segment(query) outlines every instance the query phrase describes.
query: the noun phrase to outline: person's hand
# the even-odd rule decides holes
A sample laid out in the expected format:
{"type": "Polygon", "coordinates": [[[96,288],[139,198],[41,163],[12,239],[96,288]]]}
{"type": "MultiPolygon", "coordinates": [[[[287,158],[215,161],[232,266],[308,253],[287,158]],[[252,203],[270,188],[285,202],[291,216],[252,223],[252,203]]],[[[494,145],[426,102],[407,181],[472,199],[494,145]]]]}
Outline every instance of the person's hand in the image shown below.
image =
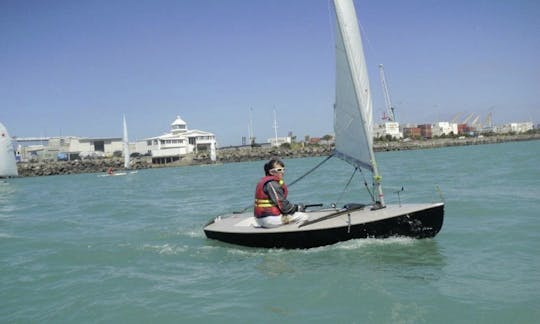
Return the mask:
{"type": "Polygon", "coordinates": [[[297,204],[297,211],[302,212],[306,211],[305,210],[305,205],[303,204],[297,204]]]}

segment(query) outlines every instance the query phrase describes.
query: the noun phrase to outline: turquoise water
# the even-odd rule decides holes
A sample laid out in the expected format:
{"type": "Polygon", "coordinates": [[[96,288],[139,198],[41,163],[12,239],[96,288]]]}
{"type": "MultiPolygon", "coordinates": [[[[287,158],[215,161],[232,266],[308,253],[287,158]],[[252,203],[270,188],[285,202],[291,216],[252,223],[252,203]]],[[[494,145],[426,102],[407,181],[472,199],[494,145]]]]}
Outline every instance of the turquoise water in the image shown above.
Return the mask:
{"type": "MultiPolygon", "coordinates": [[[[202,228],[209,219],[219,214],[244,208],[251,203],[255,184],[262,173],[263,161],[212,166],[141,170],[137,174],[120,177],[99,177],[95,174],[24,178],[0,182],[0,322],[5,323],[192,323],[314,322],[319,323],[535,323],[540,316],[540,147],[539,141],[378,153],[387,202],[398,202],[397,190],[404,186],[400,197],[403,202],[439,201],[438,185],[447,203],[444,228],[435,239],[417,240],[403,238],[355,240],[311,250],[270,250],[239,247],[205,239],[202,228]]],[[[313,174],[290,188],[291,200],[304,203],[359,202],[368,200],[361,174],[344,190],[352,171],[344,162],[333,158],[313,174]]],[[[320,162],[323,158],[286,159],[286,179],[290,182],[320,162]]]]}

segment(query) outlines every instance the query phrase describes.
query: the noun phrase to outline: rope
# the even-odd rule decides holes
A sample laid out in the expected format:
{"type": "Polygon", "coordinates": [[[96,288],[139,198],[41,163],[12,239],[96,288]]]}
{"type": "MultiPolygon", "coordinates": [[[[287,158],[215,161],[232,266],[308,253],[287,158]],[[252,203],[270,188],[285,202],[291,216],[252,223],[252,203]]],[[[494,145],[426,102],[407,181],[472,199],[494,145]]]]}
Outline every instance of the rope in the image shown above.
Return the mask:
{"type": "Polygon", "coordinates": [[[364,186],[365,184],[366,189],[370,196],[373,202],[375,203],[375,199],[373,194],[371,190],[370,189],[364,174],[360,168],[360,174],[361,172],[364,182],[364,186]]]}
{"type": "Polygon", "coordinates": [[[290,187],[301,180],[308,175],[314,171],[318,168],[324,163],[332,157],[333,157],[333,154],[332,154],[328,156],[328,157],[313,168],[307,172],[303,175],[298,178],[290,183],[289,185],[288,183],[288,187],[290,187]]]}
{"type": "Polygon", "coordinates": [[[359,168],[355,168],[352,174],[344,188],[337,200],[335,204],[336,205],[338,205],[338,203],[341,199],[346,190],[350,184],[354,176],[358,169],[359,168]]]}

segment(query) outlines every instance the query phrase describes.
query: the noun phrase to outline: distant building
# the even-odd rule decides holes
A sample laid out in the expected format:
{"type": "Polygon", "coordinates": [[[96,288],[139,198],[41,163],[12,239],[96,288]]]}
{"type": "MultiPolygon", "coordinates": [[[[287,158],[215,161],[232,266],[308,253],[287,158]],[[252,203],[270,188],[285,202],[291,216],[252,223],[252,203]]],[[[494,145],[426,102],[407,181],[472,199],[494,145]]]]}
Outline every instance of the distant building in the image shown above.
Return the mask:
{"type": "Polygon", "coordinates": [[[403,133],[400,131],[398,122],[386,122],[382,124],[378,124],[374,125],[374,129],[373,130],[375,139],[376,138],[385,137],[389,134],[392,138],[399,139],[403,138],[403,133]]]}
{"type": "Polygon", "coordinates": [[[467,124],[465,123],[461,123],[463,124],[458,124],[458,133],[459,135],[463,135],[471,133],[473,131],[471,127],[467,124]]]}
{"type": "Polygon", "coordinates": [[[58,159],[60,155],[68,159],[94,157],[108,157],[113,156],[117,151],[120,156],[122,154],[123,146],[122,138],[84,138],[72,136],[64,137],[30,138],[16,138],[17,145],[16,152],[18,160],[22,161],[37,160],[54,160],[58,159]]]}
{"type": "Polygon", "coordinates": [[[82,154],[80,155],[99,156],[112,156],[116,152],[122,152],[123,148],[123,142],[122,138],[76,138],[72,137],[70,138],[51,138],[49,141],[49,149],[58,148],[58,151],[75,152],[82,154]],[[66,150],[61,149],[67,144],[70,149],[66,150]]]}
{"type": "Polygon", "coordinates": [[[159,164],[164,164],[180,160],[182,156],[191,153],[205,151],[211,152],[212,146],[216,146],[215,134],[209,132],[198,130],[189,130],[186,123],[178,115],[171,125],[170,133],[155,137],[145,139],[136,143],[136,151],[143,154],[149,153],[152,157],[152,163],[159,164]]]}
{"type": "Polygon", "coordinates": [[[283,144],[287,143],[291,144],[292,142],[292,137],[290,136],[286,136],[288,137],[284,137],[270,138],[266,141],[272,146],[280,146],[283,144]]]}
{"type": "Polygon", "coordinates": [[[433,123],[432,131],[432,135],[435,136],[452,135],[457,135],[458,133],[458,126],[456,123],[444,122],[438,122],[434,124],[433,123]]]}
{"type": "Polygon", "coordinates": [[[433,126],[430,124],[423,124],[418,126],[419,129],[420,127],[421,137],[426,138],[432,138],[433,134],[432,133],[433,126]]]}
{"type": "Polygon", "coordinates": [[[518,133],[523,133],[534,129],[533,124],[532,122],[523,122],[519,123],[511,123],[503,125],[498,128],[498,133],[511,133],[509,132],[518,133]]]}
{"type": "Polygon", "coordinates": [[[420,138],[421,136],[421,129],[418,127],[404,127],[403,130],[403,134],[405,138],[420,138]]]}

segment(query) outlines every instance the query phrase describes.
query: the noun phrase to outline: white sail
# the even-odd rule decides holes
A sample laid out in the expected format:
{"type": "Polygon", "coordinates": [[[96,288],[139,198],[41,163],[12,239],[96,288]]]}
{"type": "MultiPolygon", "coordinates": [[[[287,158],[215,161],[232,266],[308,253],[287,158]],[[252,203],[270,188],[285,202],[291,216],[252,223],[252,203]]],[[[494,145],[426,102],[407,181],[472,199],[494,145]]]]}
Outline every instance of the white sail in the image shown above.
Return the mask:
{"type": "Polygon", "coordinates": [[[336,101],[334,109],[334,128],[336,140],[335,155],[353,165],[372,171],[379,195],[379,201],[384,205],[380,181],[373,151],[373,138],[372,129],[373,125],[372,108],[372,101],[367,68],[355,10],[352,0],[334,0],[337,21],[336,38],[336,101]]]}
{"type": "Polygon", "coordinates": [[[130,156],[128,138],[127,126],[125,116],[124,114],[123,119],[123,146],[124,164],[124,168],[129,170],[130,166],[130,156]]]}
{"type": "Polygon", "coordinates": [[[15,158],[12,140],[4,125],[0,122],[0,177],[11,177],[18,176],[18,172],[15,158]]]}
{"type": "Polygon", "coordinates": [[[212,162],[215,162],[216,160],[216,148],[215,141],[213,141],[211,142],[210,153],[210,157],[212,162]]]}

